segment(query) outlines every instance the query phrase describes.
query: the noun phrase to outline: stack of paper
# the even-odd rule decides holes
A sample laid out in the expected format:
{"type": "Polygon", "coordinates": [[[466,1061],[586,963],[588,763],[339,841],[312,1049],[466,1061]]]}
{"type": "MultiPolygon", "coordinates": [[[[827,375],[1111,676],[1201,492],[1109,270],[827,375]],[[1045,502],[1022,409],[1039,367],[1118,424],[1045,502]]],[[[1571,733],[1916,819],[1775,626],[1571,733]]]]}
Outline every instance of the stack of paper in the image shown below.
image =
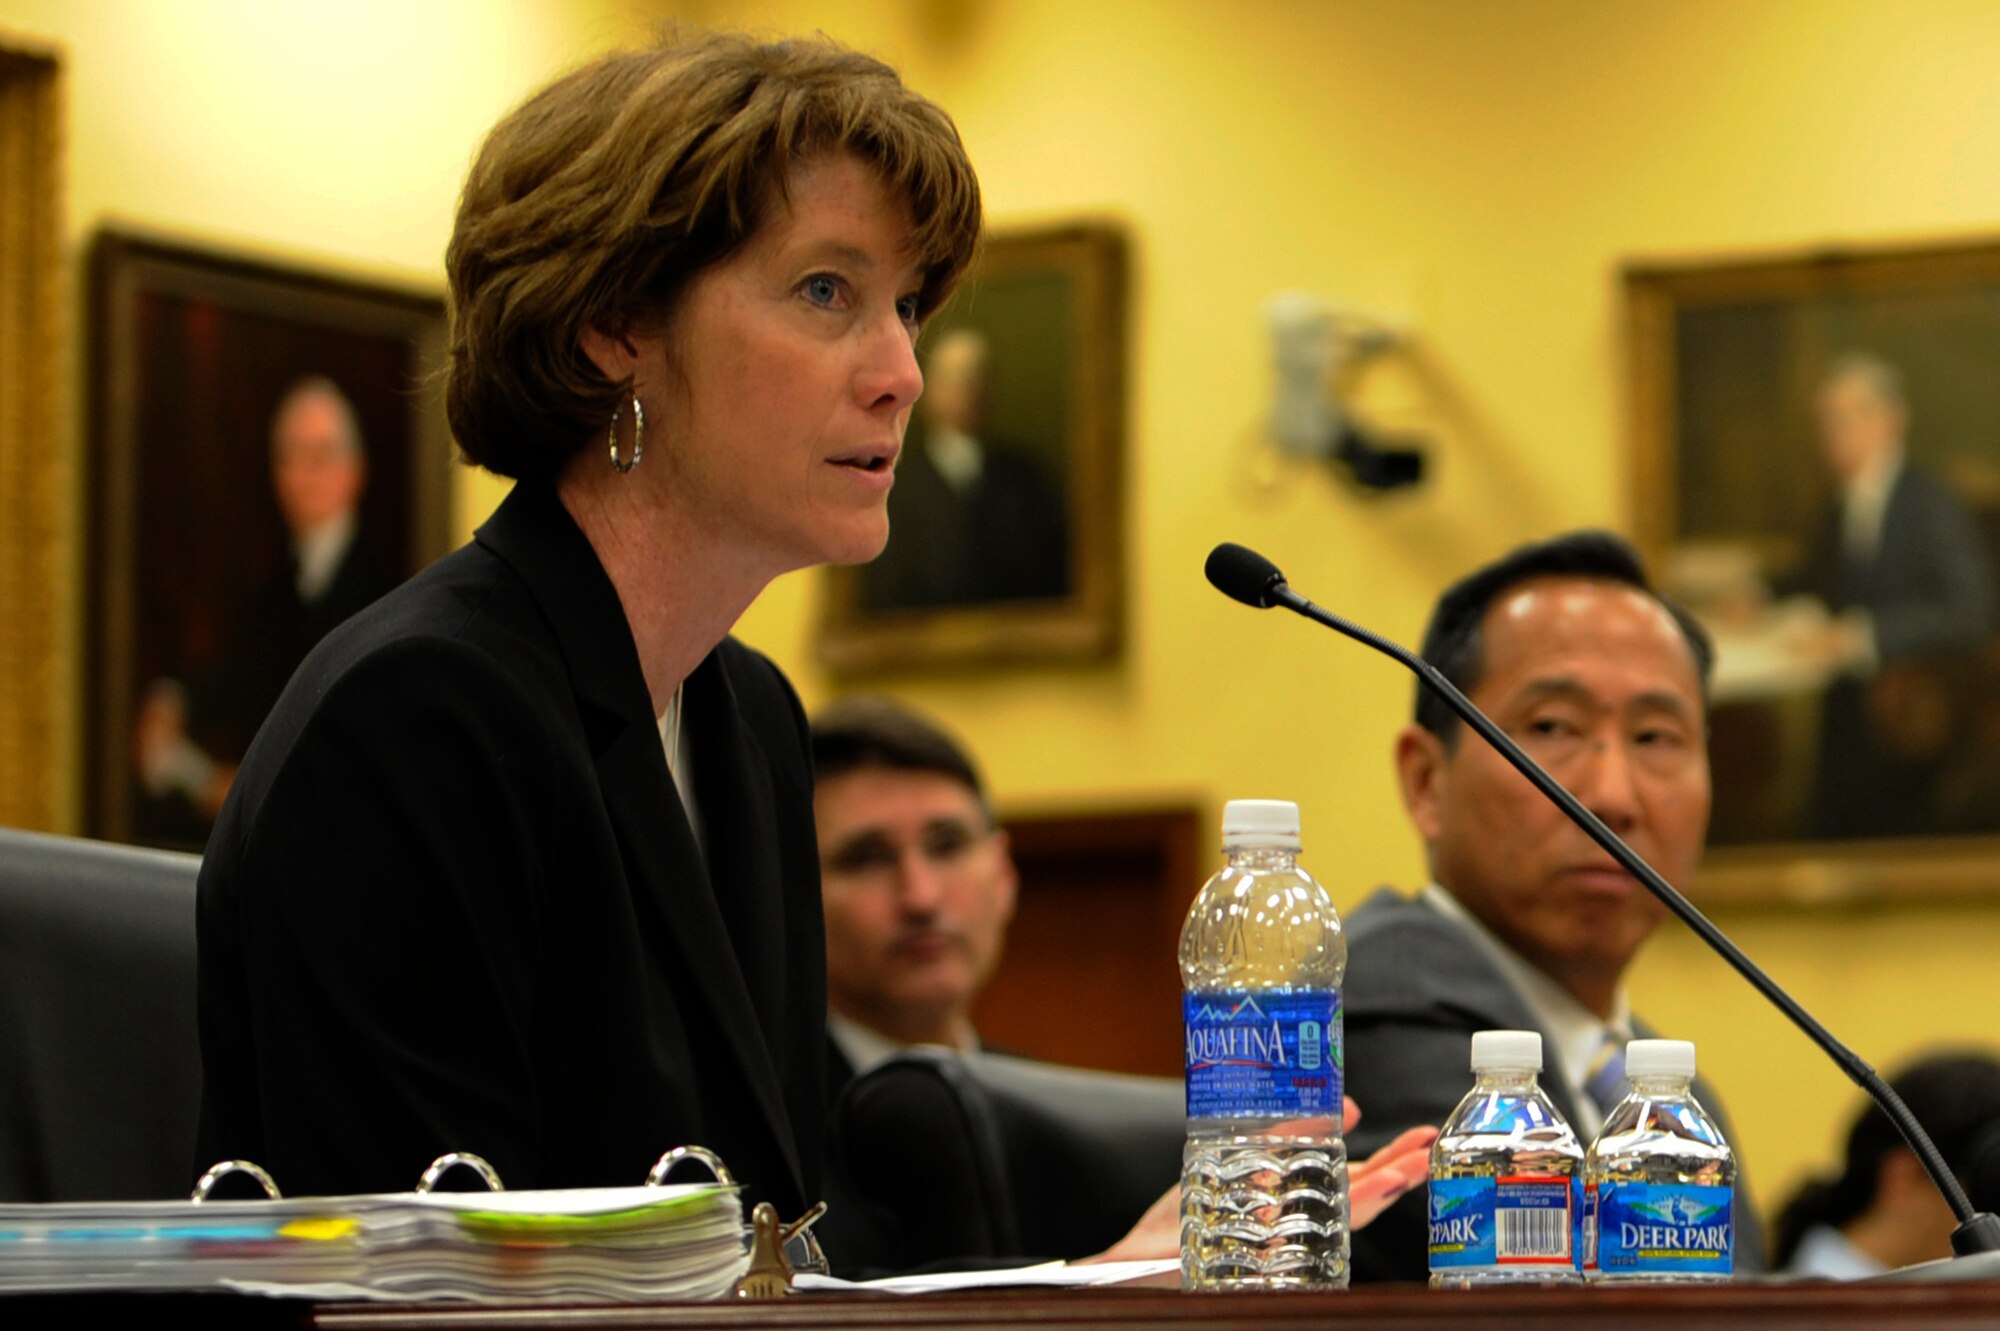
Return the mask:
{"type": "Polygon", "coordinates": [[[609,1189],[365,1196],[207,1203],[90,1203],[0,1206],[0,1290],[236,1288],[290,1296],[411,1300],[646,1300],[713,1297],[725,1293],[748,1265],[741,1205],[735,1190],[711,1184],[609,1189]]]}

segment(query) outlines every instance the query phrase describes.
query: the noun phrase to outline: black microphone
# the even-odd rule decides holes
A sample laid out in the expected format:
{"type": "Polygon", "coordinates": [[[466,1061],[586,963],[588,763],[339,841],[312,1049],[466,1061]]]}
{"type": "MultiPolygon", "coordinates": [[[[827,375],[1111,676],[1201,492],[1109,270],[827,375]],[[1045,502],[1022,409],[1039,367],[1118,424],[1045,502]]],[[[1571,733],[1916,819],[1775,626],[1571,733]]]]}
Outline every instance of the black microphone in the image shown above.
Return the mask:
{"type": "MultiPolygon", "coordinates": [[[[1893,1089],[1872,1067],[1838,1040],[1754,963],[1689,901],[1514,742],[1435,667],[1402,646],[1326,610],[1297,594],[1271,560],[1242,546],[1227,542],[1214,547],[1204,571],[1217,590],[1257,609],[1283,606],[1395,659],[1417,674],[1455,713],[1806,1034],[1882,1109],[1902,1134],[1959,1220],[1951,1240],[1958,1257],[2000,1253],[2000,1217],[1974,1210],[1965,1191],[1920,1123],[1893,1089]]],[[[1907,1269],[1902,1276],[1936,1267],[1940,1279],[1975,1278],[1954,1259],[1907,1269]]],[[[1981,1262],[1978,1274],[2000,1279],[2000,1264],[1981,1262]]]]}
{"type": "Polygon", "coordinates": [[[1235,600],[1259,609],[1269,608],[1276,603],[1269,595],[1277,589],[1289,590],[1284,575],[1264,556],[1241,545],[1225,542],[1216,546],[1205,561],[1205,575],[1214,586],[1235,600]]]}

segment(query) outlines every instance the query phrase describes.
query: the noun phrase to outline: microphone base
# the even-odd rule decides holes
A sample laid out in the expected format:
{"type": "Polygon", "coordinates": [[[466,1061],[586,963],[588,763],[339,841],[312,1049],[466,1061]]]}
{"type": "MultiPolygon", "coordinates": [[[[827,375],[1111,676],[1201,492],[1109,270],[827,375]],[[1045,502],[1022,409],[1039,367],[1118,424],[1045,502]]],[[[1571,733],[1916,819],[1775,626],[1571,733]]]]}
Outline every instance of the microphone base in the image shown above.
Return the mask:
{"type": "Polygon", "coordinates": [[[1952,1236],[1953,1251],[1959,1257],[2000,1254],[2000,1218],[1989,1212],[1978,1212],[1955,1229],[1952,1236]]]}
{"type": "Polygon", "coordinates": [[[2000,1252],[1989,1251],[1921,1263],[1869,1278],[1862,1283],[2000,1283],[2000,1252]]]}
{"type": "Polygon", "coordinates": [[[1955,1256],[1914,1265],[1871,1278],[1871,1283],[1988,1283],[2000,1281],[2000,1217],[1981,1211],[1954,1229],[1952,1240],[1955,1256]]]}

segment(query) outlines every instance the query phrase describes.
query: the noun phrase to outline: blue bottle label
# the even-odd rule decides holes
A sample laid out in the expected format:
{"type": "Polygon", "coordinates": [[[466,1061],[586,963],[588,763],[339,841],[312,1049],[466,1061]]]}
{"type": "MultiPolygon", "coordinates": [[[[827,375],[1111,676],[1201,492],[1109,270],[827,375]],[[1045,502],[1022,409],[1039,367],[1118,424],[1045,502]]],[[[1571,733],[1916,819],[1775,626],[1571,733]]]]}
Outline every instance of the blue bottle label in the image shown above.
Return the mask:
{"type": "Polygon", "coordinates": [[[1548,1269],[1560,1272],[1574,1270],[1577,1189],[1573,1178],[1547,1175],[1505,1175],[1430,1180],[1429,1189],[1429,1264],[1432,1271],[1548,1269]]]}
{"type": "Polygon", "coordinates": [[[1733,1187],[1725,1186],[1603,1181],[1597,1185],[1596,1255],[1598,1268],[1605,1277],[1634,1274],[1729,1275],[1733,1269],[1733,1187]]]}
{"type": "Polygon", "coordinates": [[[1338,990],[1298,990],[1289,992],[1239,991],[1184,995],[1187,1114],[1191,1118],[1340,1116],[1342,1087],[1342,1027],[1338,990]]]}

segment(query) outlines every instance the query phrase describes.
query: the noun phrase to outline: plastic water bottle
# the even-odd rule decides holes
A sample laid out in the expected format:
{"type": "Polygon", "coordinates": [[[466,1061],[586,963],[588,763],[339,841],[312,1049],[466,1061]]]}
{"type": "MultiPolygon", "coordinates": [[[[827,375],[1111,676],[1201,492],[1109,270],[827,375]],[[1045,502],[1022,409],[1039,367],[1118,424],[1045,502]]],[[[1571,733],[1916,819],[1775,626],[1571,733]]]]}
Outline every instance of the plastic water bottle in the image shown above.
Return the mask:
{"type": "Polygon", "coordinates": [[[1577,1283],[1585,1154],[1580,1140],[1539,1086],[1543,1044],[1539,1032],[1504,1030],[1476,1032],[1470,1044],[1475,1084],[1446,1121],[1431,1149],[1428,1201],[1431,1287],[1465,1288],[1513,1284],[1577,1283]]]}
{"type": "Polygon", "coordinates": [[[1340,987],[1346,964],[1346,941],[1330,896],[1295,861],[1300,847],[1298,806],[1288,801],[1237,800],[1225,805],[1222,841],[1228,864],[1205,885],[1187,915],[1180,946],[1185,1018],[1188,1133],[1181,1189],[1182,1284],[1187,1289],[1340,1288],[1349,1282],[1349,1247],[1346,1155],[1342,1132],[1342,1039],[1340,987]]]}
{"type": "Polygon", "coordinates": [[[1610,1113],[1588,1153],[1586,1175],[1595,1217],[1595,1268],[1605,1282],[1726,1281],[1733,1274],[1735,1158],[1717,1126],[1689,1089],[1695,1072],[1695,1049],[1689,1041],[1635,1040],[1627,1045],[1625,1074],[1633,1089],[1610,1113]]]}

